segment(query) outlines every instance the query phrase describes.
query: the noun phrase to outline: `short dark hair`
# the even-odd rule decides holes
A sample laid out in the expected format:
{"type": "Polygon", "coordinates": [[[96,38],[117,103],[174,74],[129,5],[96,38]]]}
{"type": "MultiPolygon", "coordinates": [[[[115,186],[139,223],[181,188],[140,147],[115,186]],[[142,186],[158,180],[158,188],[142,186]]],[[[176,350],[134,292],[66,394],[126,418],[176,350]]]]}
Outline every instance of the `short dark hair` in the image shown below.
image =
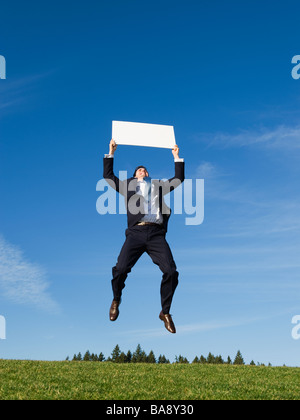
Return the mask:
{"type": "Polygon", "coordinates": [[[136,168],[134,172],[133,177],[137,176],[136,175],[137,170],[141,168],[144,168],[148,174],[148,171],[146,167],[142,165],[141,165],[137,167],[136,168]]]}

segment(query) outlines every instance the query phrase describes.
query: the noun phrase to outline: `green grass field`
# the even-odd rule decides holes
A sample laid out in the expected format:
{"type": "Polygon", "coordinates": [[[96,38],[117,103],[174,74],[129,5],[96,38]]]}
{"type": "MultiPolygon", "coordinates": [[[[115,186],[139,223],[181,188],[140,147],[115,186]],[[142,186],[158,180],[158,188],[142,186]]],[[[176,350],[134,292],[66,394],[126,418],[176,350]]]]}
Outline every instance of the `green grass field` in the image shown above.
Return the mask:
{"type": "Polygon", "coordinates": [[[60,399],[67,400],[172,400],[252,399],[275,400],[300,399],[300,368],[251,366],[183,364],[127,364],[84,362],[56,362],[34,361],[0,360],[0,400],[24,399],[29,400],[47,399],[56,400],[60,399]]]}

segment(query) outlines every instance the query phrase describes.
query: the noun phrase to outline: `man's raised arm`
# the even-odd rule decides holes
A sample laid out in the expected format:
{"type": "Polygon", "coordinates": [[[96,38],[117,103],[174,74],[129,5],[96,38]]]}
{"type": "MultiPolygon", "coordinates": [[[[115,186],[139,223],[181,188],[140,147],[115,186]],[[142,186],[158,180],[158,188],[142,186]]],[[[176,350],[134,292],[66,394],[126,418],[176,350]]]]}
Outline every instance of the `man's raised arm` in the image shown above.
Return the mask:
{"type": "Polygon", "coordinates": [[[179,186],[184,180],[185,178],[185,166],[184,159],[180,158],[179,155],[179,148],[176,144],[172,150],[172,153],[174,158],[175,168],[175,176],[170,179],[166,181],[159,180],[158,182],[160,187],[162,187],[162,191],[163,195],[165,195],[169,193],[179,186]]]}
{"type": "Polygon", "coordinates": [[[113,168],[114,160],[114,154],[117,148],[117,146],[114,140],[112,139],[109,144],[109,154],[105,154],[104,156],[103,163],[103,177],[113,189],[122,194],[123,194],[123,182],[119,180],[119,178],[115,176],[113,168]]]}
{"type": "Polygon", "coordinates": [[[180,158],[179,155],[179,148],[176,144],[172,150],[172,153],[174,158],[175,166],[175,176],[168,181],[173,183],[171,184],[174,185],[174,188],[171,188],[171,191],[178,186],[184,181],[185,177],[184,169],[185,164],[184,163],[184,159],[180,158]]]}

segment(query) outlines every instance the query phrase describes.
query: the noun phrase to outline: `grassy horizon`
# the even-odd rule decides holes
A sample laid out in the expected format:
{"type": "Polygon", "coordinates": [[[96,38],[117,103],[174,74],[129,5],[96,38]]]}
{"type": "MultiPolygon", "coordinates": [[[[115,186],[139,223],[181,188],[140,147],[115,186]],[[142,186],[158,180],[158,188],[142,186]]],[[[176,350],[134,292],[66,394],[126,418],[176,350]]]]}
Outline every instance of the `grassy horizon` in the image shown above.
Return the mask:
{"type": "Polygon", "coordinates": [[[0,360],[0,400],[138,400],[239,400],[253,399],[266,400],[298,400],[300,396],[300,368],[286,367],[246,366],[220,365],[178,364],[163,365],[151,364],[120,364],[109,362],[102,363],[88,362],[73,362],[67,361],[57,362],[18,360],[0,360]]]}

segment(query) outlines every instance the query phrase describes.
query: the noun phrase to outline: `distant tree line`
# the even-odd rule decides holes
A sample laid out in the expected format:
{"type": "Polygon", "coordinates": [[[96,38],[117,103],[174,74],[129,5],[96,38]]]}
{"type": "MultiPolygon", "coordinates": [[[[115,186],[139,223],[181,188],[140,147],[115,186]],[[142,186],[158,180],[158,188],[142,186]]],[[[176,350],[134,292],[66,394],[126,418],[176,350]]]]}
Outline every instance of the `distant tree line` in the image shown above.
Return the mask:
{"type": "MultiPolygon", "coordinates": [[[[160,354],[157,359],[152,349],[148,355],[142,348],[139,343],[133,354],[129,349],[125,354],[120,348],[117,343],[110,356],[106,359],[102,352],[98,355],[87,350],[84,354],[80,353],[74,355],[72,361],[82,361],[103,362],[126,363],[147,363],[170,364],[170,360],[163,355],[160,354]]],[[[226,360],[223,359],[221,355],[214,356],[211,352],[205,358],[202,354],[200,357],[196,356],[192,361],[192,363],[207,364],[217,364],[240,365],[245,365],[243,357],[240,351],[238,350],[236,355],[233,360],[228,356],[226,360]]],[[[190,363],[187,358],[181,355],[175,356],[175,363],[186,364],[190,363]]],[[[254,361],[251,361],[250,365],[255,365],[254,361]]],[[[70,360],[68,356],[65,360],[70,360]]]]}

